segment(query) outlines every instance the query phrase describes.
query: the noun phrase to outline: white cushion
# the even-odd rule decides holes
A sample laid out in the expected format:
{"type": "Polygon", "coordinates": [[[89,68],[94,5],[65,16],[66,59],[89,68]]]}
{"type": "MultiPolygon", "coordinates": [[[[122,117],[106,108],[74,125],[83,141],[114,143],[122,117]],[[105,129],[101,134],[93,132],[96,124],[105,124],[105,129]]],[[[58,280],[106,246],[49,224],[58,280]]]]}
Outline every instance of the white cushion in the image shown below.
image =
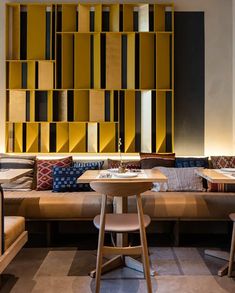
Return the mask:
{"type": "Polygon", "coordinates": [[[189,168],[176,168],[158,167],[153,168],[159,170],[164,174],[165,174],[168,179],[168,183],[155,183],[154,182],[152,191],[158,192],[161,191],[204,191],[203,185],[201,177],[197,175],[195,171],[202,168],[191,167],[189,168]]]}

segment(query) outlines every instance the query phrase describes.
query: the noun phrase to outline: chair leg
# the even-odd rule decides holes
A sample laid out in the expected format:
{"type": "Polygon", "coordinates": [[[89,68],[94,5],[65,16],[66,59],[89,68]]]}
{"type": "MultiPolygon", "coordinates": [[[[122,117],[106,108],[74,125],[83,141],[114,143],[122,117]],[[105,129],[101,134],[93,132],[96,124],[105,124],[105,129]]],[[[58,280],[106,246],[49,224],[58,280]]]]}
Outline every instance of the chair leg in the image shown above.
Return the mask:
{"type": "Polygon", "coordinates": [[[231,242],[230,255],[229,261],[228,276],[231,277],[232,273],[233,264],[234,260],[235,248],[235,222],[233,222],[233,227],[232,238],[231,242]]]}
{"type": "Polygon", "coordinates": [[[95,292],[98,293],[99,293],[100,289],[101,268],[102,264],[103,250],[104,241],[105,225],[105,213],[107,197],[106,195],[102,195],[102,201],[100,219],[100,225],[99,236],[97,254],[96,273],[96,287],[95,292]]]}
{"type": "Polygon", "coordinates": [[[147,286],[148,293],[152,293],[152,288],[150,274],[150,264],[149,260],[147,242],[145,229],[144,222],[144,218],[142,204],[141,196],[140,195],[136,195],[137,205],[138,214],[140,229],[140,234],[142,250],[142,256],[144,268],[144,270],[147,286]]]}

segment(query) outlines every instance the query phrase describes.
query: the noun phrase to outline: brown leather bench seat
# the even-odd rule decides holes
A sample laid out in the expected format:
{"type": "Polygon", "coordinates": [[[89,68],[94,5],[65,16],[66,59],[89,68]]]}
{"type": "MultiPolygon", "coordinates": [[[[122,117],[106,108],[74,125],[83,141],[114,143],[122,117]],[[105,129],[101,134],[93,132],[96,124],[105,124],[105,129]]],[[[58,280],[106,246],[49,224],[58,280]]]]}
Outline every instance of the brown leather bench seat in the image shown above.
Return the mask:
{"type": "Polygon", "coordinates": [[[4,217],[4,238],[5,250],[9,248],[16,240],[25,230],[25,219],[22,217],[11,216],[8,216],[4,217]]]}
{"type": "MultiPolygon", "coordinates": [[[[153,219],[214,219],[228,219],[228,214],[235,211],[235,193],[205,192],[156,192],[148,191],[143,194],[143,208],[145,213],[149,215],[153,219]]],[[[129,197],[128,202],[128,212],[136,212],[136,204],[134,198],[129,197]]],[[[115,211],[116,203],[114,198],[114,209],[115,211]]]]}
{"type": "MultiPolygon", "coordinates": [[[[28,219],[93,219],[96,215],[100,213],[101,197],[94,192],[75,192],[71,193],[67,192],[63,193],[54,193],[50,191],[39,191],[31,190],[33,191],[17,192],[9,191],[5,191],[4,195],[5,215],[11,215],[22,216],[28,219]]],[[[113,208],[113,204],[111,199],[108,199],[107,208],[107,212],[112,212],[113,208]]]]}
{"type": "MultiPolygon", "coordinates": [[[[29,192],[5,192],[5,215],[10,215],[23,216],[27,219],[92,219],[100,213],[101,197],[94,192],[57,193],[49,191],[31,191],[29,192]]],[[[228,219],[228,214],[235,211],[235,193],[207,192],[158,192],[147,191],[143,197],[143,202],[144,212],[149,215],[152,219],[216,219],[221,220],[228,219]]],[[[108,198],[107,212],[112,212],[116,205],[116,201],[108,198]]],[[[136,209],[134,198],[129,198],[128,208],[129,212],[134,212],[136,209]]]]}

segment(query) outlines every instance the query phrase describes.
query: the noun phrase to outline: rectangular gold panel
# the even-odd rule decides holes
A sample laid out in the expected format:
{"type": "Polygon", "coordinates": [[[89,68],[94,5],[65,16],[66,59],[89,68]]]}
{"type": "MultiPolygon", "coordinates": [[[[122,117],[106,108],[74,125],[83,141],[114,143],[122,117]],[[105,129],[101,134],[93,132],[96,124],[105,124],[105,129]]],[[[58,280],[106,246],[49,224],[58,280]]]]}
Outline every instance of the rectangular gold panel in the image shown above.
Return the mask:
{"type": "Polygon", "coordinates": [[[26,152],[38,152],[38,148],[39,142],[38,143],[39,135],[39,124],[37,123],[27,123],[26,126],[26,152]]]}
{"type": "Polygon", "coordinates": [[[50,123],[42,122],[40,124],[40,152],[45,153],[51,152],[50,151],[50,123]]]}
{"type": "Polygon", "coordinates": [[[75,70],[74,82],[75,88],[79,88],[88,89],[90,88],[90,34],[76,34],[75,38],[74,51],[74,72],[75,70]]]}
{"type": "Polygon", "coordinates": [[[59,91],[57,96],[58,102],[57,100],[58,107],[57,112],[58,110],[58,117],[59,121],[67,121],[68,117],[68,108],[67,95],[67,91],[59,91]]]}
{"type": "Polygon", "coordinates": [[[88,127],[87,132],[87,151],[91,153],[97,153],[98,149],[97,143],[98,143],[98,127],[97,123],[88,123],[87,126],[88,127]]]}
{"type": "Polygon", "coordinates": [[[89,32],[90,30],[90,6],[82,4],[79,4],[78,22],[78,28],[79,32],[89,32]]]}
{"type": "Polygon", "coordinates": [[[52,91],[48,91],[47,100],[47,119],[48,121],[52,121],[53,119],[53,93],[52,91]]]}
{"type": "Polygon", "coordinates": [[[86,123],[76,123],[72,122],[74,123],[69,123],[69,152],[77,152],[75,153],[82,152],[86,152],[86,123]]]}
{"type": "Polygon", "coordinates": [[[23,152],[23,123],[14,123],[14,152],[23,152]]]}
{"type": "Polygon", "coordinates": [[[116,123],[108,122],[102,122],[104,123],[99,123],[99,150],[101,153],[104,152],[115,152],[116,142],[116,123]]]}
{"type": "Polygon", "coordinates": [[[156,109],[156,151],[161,153],[162,152],[166,152],[166,92],[157,92],[156,109]]]}
{"type": "Polygon", "coordinates": [[[73,56],[73,35],[69,34],[66,34],[62,35],[62,58],[61,62],[62,80],[62,88],[65,89],[72,89],[73,87],[73,61],[74,63],[73,56]]]}
{"type": "Polygon", "coordinates": [[[35,61],[28,61],[27,64],[27,88],[30,89],[34,89],[36,88],[35,83],[36,68],[36,64],[35,61]]]}
{"type": "Polygon", "coordinates": [[[134,5],[127,4],[123,4],[123,31],[125,32],[129,32],[133,31],[133,15],[134,5]]]}
{"type": "Polygon", "coordinates": [[[62,4],[62,31],[65,32],[72,32],[76,31],[76,19],[77,5],[68,4],[62,4]]]}
{"type": "Polygon", "coordinates": [[[154,89],[154,38],[154,34],[142,33],[140,33],[140,73],[139,71],[140,77],[140,88],[143,89],[154,89]]]}
{"type": "Polygon", "coordinates": [[[35,121],[35,91],[30,91],[30,121],[33,122],[35,121]]]}
{"type": "Polygon", "coordinates": [[[50,61],[39,61],[38,64],[38,88],[41,89],[53,89],[54,87],[54,63],[50,61]]]}
{"type": "Polygon", "coordinates": [[[121,35],[119,34],[114,33],[112,34],[106,34],[106,88],[109,89],[121,89],[121,35]]]}
{"type": "Polygon", "coordinates": [[[68,152],[69,150],[69,127],[68,123],[56,123],[56,152],[68,152]]]}
{"type": "Polygon", "coordinates": [[[11,90],[9,96],[9,121],[12,122],[24,122],[26,119],[26,92],[22,90],[11,90]]]}
{"type": "Polygon", "coordinates": [[[99,89],[101,86],[101,49],[100,38],[100,34],[94,34],[94,88],[95,88],[99,89]]]}
{"type": "Polygon", "coordinates": [[[135,34],[128,34],[127,37],[127,88],[130,89],[134,89],[135,87],[135,34]]]}
{"type": "Polygon", "coordinates": [[[6,123],[6,151],[9,152],[14,152],[14,124],[12,123],[6,123]]]}
{"type": "Polygon", "coordinates": [[[95,32],[101,32],[102,28],[102,5],[100,4],[96,4],[91,6],[94,7],[95,11],[95,32]]]}
{"type": "Polygon", "coordinates": [[[112,32],[119,32],[119,4],[111,4],[113,5],[109,5],[110,12],[109,23],[109,30],[112,32]]]}
{"type": "Polygon", "coordinates": [[[128,91],[125,91],[125,107],[124,119],[125,123],[124,130],[125,141],[124,144],[125,148],[125,152],[135,152],[135,91],[130,90],[126,90],[128,91]]]}
{"type": "Polygon", "coordinates": [[[157,31],[165,31],[165,5],[157,4],[155,4],[154,7],[154,30],[157,31]]]}
{"type": "Polygon", "coordinates": [[[28,4],[27,7],[27,59],[45,59],[46,37],[46,6],[44,5],[34,5],[28,4]]]}
{"type": "Polygon", "coordinates": [[[171,61],[170,52],[170,41],[171,35],[167,34],[157,34],[156,37],[156,85],[157,89],[171,89],[171,85],[170,82],[171,78],[170,67],[170,59],[171,61]]]}
{"type": "Polygon", "coordinates": [[[89,121],[89,91],[81,90],[75,90],[74,93],[74,121],[89,121]]]}
{"type": "Polygon", "coordinates": [[[21,89],[22,87],[22,62],[10,62],[8,63],[9,67],[9,89],[21,89]]]}
{"type": "Polygon", "coordinates": [[[105,121],[105,92],[102,90],[90,90],[89,101],[89,106],[90,104],[89,111],[89,121],[105,121]]]}
{"type": "Polygon", "coordinates": [[[6,58],[8,59],[12,59],[19,60],[20,58],[20,4],[14,4],[12,5],[7,5],[6,14],[6,58]]]}

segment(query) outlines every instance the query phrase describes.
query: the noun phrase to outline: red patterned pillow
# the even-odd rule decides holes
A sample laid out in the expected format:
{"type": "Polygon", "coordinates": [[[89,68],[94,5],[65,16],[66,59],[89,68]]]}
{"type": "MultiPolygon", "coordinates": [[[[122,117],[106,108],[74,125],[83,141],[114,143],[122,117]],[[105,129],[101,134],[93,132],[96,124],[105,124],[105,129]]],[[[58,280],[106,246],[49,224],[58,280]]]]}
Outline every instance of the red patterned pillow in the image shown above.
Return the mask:
{"type": "Polygon", "coordinates": [[[217,169],[224,168],[235,168],[235,156],[211,156],[211,161],[213,168],[217,169]]]}
{"type": "Polygon", "coordinates": [[[52,160],[37,160],[37,186],[36,190],[48,190],[52,189],[53,183],[53,166],[64,167],[69,167],[72,165],[72,161],[73,163],[72,157],[65,157],[67,158],[52,160]]]}
{"type": "MultiPolygon", "coordinates": [[[[137,161],[131,160],[133,161],[123,161],[123,163],[125,167],[125,168],[130,169],[140,169],[140,160],[135,160],[137,161]]],[[[117,168],[120,166],[120,160],[116,160],[108,159],[108,169],[117,168]]]]}

